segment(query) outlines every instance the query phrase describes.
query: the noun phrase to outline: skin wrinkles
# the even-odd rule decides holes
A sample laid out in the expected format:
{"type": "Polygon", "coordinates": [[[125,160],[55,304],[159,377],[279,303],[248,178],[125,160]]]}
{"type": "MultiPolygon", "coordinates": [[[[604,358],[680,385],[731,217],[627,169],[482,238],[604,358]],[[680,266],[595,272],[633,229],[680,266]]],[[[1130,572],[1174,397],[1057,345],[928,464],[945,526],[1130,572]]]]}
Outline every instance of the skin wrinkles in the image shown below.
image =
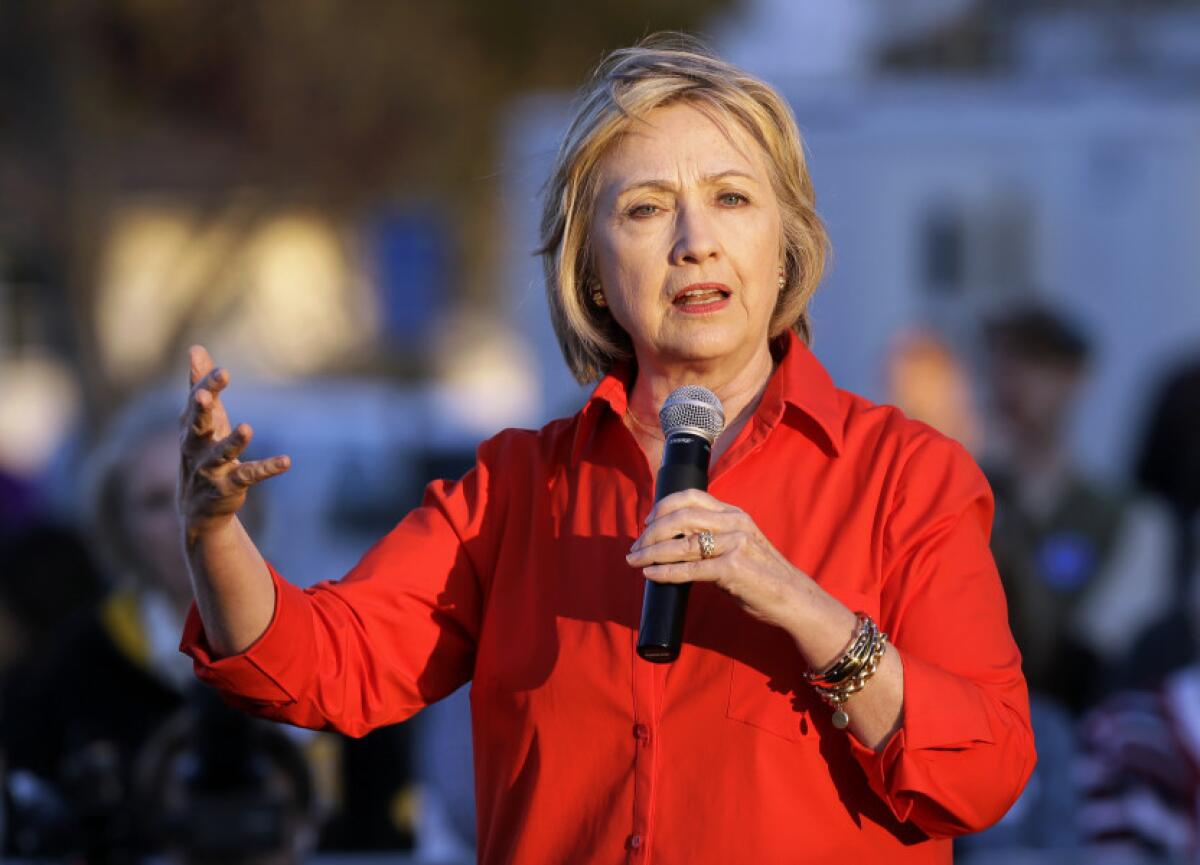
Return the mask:
{"type": "Polygon", "coordinates": [[[755,141],[733,121],[719,121],[700,108],[682,103],[652,111],[616,143],[599,163],[599,191],[593,226],[593,251],[600,282],[614,318],[631,336],[640,371],[632,399],[637,415],[653,418],[664,397],[679,384],[702,381],[719,395],[732,420],[757,396],[773,368],[768,347],[768,329],[778,296],[778,273],[782,258],[782,221],[764,155],[755,141]],[[679,290],[700,281],[722,283],[732,291],[728,307],[708,315],[685,314],[671,302],[679,290]]]}

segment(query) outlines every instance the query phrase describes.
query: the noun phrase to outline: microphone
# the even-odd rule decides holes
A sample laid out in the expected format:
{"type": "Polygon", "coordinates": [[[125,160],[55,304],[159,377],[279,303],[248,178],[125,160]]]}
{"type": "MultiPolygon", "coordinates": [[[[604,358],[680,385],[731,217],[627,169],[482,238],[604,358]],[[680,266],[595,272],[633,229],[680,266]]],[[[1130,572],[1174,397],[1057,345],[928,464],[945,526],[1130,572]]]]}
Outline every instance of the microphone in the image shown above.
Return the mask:
{"type": "MultiPolygon", "coordinates": [[[[724,427],[725,417],[721,402],[709,389],[689,384],[673,391],[664,402],[659,416],[665,439],[662,464],[657,475],[654,503],[669,495],[687,489],[707,490],[711,446],[724,427]]],[[[671,663],[679,656],[690,584],[662,584],[647,580],[644,591],[643,606],[637,646],[639,656],[653,663],[671,663]]]]}

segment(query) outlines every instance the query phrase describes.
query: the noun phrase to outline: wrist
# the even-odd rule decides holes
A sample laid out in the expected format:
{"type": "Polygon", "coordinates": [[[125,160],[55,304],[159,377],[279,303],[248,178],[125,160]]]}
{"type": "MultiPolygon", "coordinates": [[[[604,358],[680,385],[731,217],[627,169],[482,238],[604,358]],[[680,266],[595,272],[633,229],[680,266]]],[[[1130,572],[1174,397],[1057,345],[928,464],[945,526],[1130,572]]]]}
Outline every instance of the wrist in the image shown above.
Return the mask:
{"type": "Polygon", "coordinates": [[[232,538],[234,516],[231,514],[218,517],[208,517],[201,519],[185,520],[183,524],[183,539],[186,555],[190,559],[200,551],[200,546],[211,546],[232,538]]]}
{"type": "Polygon", "coordinates": [[[858,625],[858,615],[824,590],[805,574],[796,586],[785,630],[790,634],[809,670],[825,670],[840,659],[854,639],[858,625]]]}

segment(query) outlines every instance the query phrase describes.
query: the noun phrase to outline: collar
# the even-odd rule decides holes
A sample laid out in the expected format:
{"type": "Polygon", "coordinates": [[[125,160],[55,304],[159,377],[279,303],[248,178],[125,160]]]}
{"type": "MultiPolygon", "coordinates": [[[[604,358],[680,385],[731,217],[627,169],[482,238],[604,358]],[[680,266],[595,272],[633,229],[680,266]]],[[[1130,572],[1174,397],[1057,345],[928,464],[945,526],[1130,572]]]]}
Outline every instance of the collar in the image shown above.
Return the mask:
{"type": "MultiPolygon", "coordinates": [[[[843,418],[838,391],[827,371],[805,343],[790,329],[773,340],[771,347],[776,366],[752,421],[772,428],[793,413],[809,422],[796,424],[807,432],[815,423],[816,430],[837,456],[843,449],[843,418]]],[[[584,447],[599,419],[608,409],[622,419],[628,409],[628,395],[636,374],[636,367],[631,361],[618,362],[596,386],[580,413],[572,443],[571,462],[577,463],[584,447]]]]}

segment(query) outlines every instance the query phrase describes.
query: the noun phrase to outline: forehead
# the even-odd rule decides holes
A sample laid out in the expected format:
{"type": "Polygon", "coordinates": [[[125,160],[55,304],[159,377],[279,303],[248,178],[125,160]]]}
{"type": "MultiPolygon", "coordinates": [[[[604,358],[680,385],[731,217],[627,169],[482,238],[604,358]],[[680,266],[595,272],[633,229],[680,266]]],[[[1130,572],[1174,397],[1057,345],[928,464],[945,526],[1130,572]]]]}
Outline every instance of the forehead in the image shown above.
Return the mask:
{"type": "Polygon", "coordinates": [[[654,178],[673,179],[682,171],[695,171],[701,174],[713,174],[735,170],[766,179],[766,156],[759,144],[738,121],[714,108],[682,102],[654,109],[641,117],[632,119],[599,160],[598,170],[602,187],[615,182],[654,178]]]}

